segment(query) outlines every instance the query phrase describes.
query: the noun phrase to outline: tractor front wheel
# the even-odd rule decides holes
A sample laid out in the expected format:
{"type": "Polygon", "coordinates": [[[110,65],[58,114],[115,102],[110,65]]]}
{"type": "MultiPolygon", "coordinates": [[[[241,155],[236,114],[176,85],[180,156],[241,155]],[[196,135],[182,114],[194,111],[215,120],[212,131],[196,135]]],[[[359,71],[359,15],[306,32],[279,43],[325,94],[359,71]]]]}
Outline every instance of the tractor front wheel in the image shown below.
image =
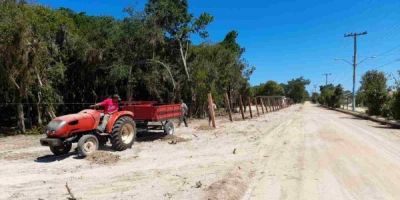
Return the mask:
{"type": "Polygon", "coordinates": [[[89,135],[84,135],[79,139],[78,144],[78,152],[80,156],[87,156],[92,154],[97,150],[99,146],[99,142],[96,136],[91,134],[87,134],[89,135]]]}
{"type": "Polygon", "coordinates": [[[69,153],[69,152],[71,149],[72,145],[69,143],[70,144],[65,144],[61,146],[50,146],[50,148],[51,152],[55,155],[63,155],[69,153]]]}
{"type": "Polygon", "coordinates": [[[136,137],[136,128],[135,123],[131,117],[120,117],[115,123],[113,127],[111,137],[110,135],[110,140],[112,144],[112,148],[115,150],[120,151],[126,150],[127,148],[131,148],[133,144],[136,137]]]}

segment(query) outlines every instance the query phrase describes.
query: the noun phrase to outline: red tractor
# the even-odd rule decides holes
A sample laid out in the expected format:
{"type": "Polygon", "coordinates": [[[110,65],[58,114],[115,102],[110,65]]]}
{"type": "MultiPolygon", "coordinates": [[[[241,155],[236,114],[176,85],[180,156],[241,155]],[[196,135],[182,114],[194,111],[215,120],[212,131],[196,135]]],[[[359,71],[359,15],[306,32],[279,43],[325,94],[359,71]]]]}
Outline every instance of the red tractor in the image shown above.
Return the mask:
{"type": "Polygon", "coordinates": [[[98,127],[101,123],[103,111],[99,110],[89,109],[84,110],[76,114],[70,114],[54,118],[46,127],[46,133],[47,137],[40,139],[41,145],[50,147],[51,152],[56,155],[60,155],[67,154],[71,149],[73,143],[78,142],[78,155],[85,156],[90,155],[100,147],[98,146],[105,145],[109,139],[113,149],[119,151],[131,148],[136,137],[137,128],[136,123],[141,128],[145,130],[153,129],[162,130],[167,134],[173,134],[174,130],[173,124],[169,119],[181,117],[181,109],[180,104],[164,105],[159,105],[154,102],[143,102],[123,102],[120,110],[112,114],[108,121],[104,132],[99,132],[98,127]],[[161,122],[161,125],[154,125],[154,122],[161,122]],[[153,122],[150,126],[148,122],[153,122]]]}

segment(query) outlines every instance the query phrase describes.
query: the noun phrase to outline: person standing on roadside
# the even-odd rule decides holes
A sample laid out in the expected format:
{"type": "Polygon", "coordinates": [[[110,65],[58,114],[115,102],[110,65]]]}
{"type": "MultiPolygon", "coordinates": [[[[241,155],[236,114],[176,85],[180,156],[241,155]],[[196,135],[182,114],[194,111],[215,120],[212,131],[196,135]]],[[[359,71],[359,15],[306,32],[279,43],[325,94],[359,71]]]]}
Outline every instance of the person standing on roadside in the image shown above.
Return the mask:
{"type": "Polygon", "coordinates": [[[184,100],[179,101],[181,102],[181,111],[182,113],[179,121],[178,126],[180,126],[182,122],[183,121],[185,125],[185,127],[188,127],[187,123],[188,107],[183,101],[184,100]]]}

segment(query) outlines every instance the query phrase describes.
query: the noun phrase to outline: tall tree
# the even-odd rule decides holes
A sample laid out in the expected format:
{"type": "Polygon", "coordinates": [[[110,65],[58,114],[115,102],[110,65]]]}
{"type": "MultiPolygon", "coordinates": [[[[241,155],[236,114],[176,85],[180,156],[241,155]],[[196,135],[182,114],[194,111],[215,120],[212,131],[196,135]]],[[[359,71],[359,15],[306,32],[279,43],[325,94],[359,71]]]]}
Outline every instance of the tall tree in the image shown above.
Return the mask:
{"type": "Polygon", "coordinates": [[[304,101],[306,97],[305,92],[306,94],[306,86],[310,84],[310,81],[301,77],[294,79],[288,81],[287,86],[287,90],[286,92],[287,96],[291,98],[294,102],[299,103],[304,101]]]}
{"type": "Polygon", "coordinates": [[[361,82],[360,92],[365,96],[365,103],[368,108],[368,113],[372,115],[380,115],[382,111],[383,106],[387,98],[387,84],[386,86],[387,79],[384,73],[376,70],[370,70],[365,73],[362,77],[360,82],[361,82]]]}
{"type": "Polygon", "coordinates": [[[189,45],[190,41],[189,39],[191,34],[198,33],[203,38],[208,36],[208,33],[205,29],[208,24],[212,22],[213,18],[212,16],[206,13],[202,13],[198,18],[194,18],[193,15],[188,12],[188,4],[186,0],[150,0],[146,5],[145,10],[150,19],[155,22],[158,26],[166,30],[166,37],[170,38],[178,43],[180,56],[188,79],[190,80],[190,76],[189,71],[187,64],[187,57],[189,49],[189,45]]]}
{"type": "Polygon", "coordinates": [[[281,85],[274,81],[270,80],[271,81],[268,81],[264,84],[260,85],[260,86],[257,92],[257,95],[276,96],[280,96],[284,95],[284,89],[281,85]]]}

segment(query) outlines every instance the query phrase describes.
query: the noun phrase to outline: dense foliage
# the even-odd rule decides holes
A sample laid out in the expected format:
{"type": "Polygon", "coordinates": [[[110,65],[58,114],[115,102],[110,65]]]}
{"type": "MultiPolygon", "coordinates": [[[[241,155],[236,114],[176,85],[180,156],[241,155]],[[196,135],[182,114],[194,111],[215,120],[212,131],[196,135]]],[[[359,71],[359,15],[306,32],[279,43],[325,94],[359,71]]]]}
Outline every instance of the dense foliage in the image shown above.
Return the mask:
{"type": "Polygon", "coordinates": [[[304,77],[298,77],[300,78],[293,79],[284,84],[283,83],[279,84],[276,82],[271,80],[261,84],[257,86],[252,87],[252,93],[257,96],[285,96],[290,98],[296,103],[300,103],[306,101],[304,100],[308,100],[309,96],[308,92],[306,90],[306,86],[311,83],[310,82],[309,80],[302,78],[304,77]]]}
{"type": "Polygon", "coordinates": [[[258,96],[262,95],[267,96],[281,96],[285,95],[285,92],[283,87],[275,81],[270,80],[265,83],[263,83],[258,86],[253,87],[254,93],[254,94],[258,96]]]}
{"type": "MultiPolygon", "coordinates": [[[[389,97],[389,103],[386,103],[389,107],[390,112],[388,114],[394,118],[395,119],[400,119],[400,80],[397,78],[395,78],[395,87],[394,85],[395,91],[388,95],[389,97]]],[[[400,71],[398,71],[398,74],[400,78],[400,71]]]]}
{"type": "Polygon", "coordinates": [[[308,100],[309,96],[307,89],[306,91],[306,86],[310,84],[310,80],[305,79],[302,77],[298,77],[300,78],[293,79],[289,81],[288,82],[285,88],[285,90],[286,96],[287,96],[292,99],[295,103],[300,103],[306,101],[304,100],[308,100]]]}
{"type": "Polygon", "coordinates": [[[313,92],[310,98],[312,103],[314,103],[314,104],[318,103],[319,95],[319,93],[315,92],[313,92]]]}
{"type": "MultiPolygon", "coordinates": [[[[395,81],[395,85],[391,87],[387,87],[387,79],[386,75],[382,72],[375,70],[371,70],[364,73],[360,82],[361,86],[356,94],[356,106],[367,106],[367,114],[372,115],[379,115],[388,118],[400,119],[400,83],[398,78],[394,77],[395,81]]],[[[351,99],[352,95],[350,91],[343,91],[340,85],[335,87],[332,84],[328,85],[319,87],[321,92],[319,95],[318,102],[324,105],[335,107],[339,107],[339,106],[347,103],[351,104],[351,99]],[[342,101],[341,99],[337,96],[341,96],[342,101]]],[[[399,72],[399,76],[400,78],[400,70],[399,72]]]]}
{"type": "Polygon", "coordinates": [[[327,84],[329,85],[321,86],[320,87],[320,94],[318,98],[318,101],[320,104],[335,108],[336,108],[340,107],[344,92],[343,93],[343,88],[340,84],[336,86],[335,86],[331,84],[327,84]]]}
{"type": "Polygon", "coordinates": [[[386,84],[387,80],[384,73],[376,70],[370,70],[372,71],[367,71],[362,77],[360,90],[359,92],[363,94],[364,98],[364,102],[368,109],[368,114],[375,115],[381,115],[383,107],[387,99],[387,86],[386,84]]]}
{"type": "Polygon", "coordinates": [[[0,2],[0,94],[1,124],[12,125],[17,122],[20,130],[25,132],[25,123],[32,125],[39,125],[59,114],[75,112],[114,93],[118,93],[125,100],[155,100],[166,103],[176,102],[182,99],[189,104],[191,113],[200,116],[204,110],[206,95],[211,90],[218,105],[223,103],[223,95],[226,91],[233,100],[236,94],[250,95],[248,79],[255,68],[249,66],[242,58],[244,50],[236,41],[238,33],[234,31],[228,33],[223,41],[215,43],[192,44],[191,35],[198,35],[205,39],[208,35],[206,26],[213,21],[213,17],[206,12],[195,18],[188,10],[188,2],[184,0],[148,0],[144,11],[138,11],[132,8],[126,8],[127,16],[121,20],[105,16],[89,16],[84,13],[77,13],[65,8],[55,10],[39,5],[27,4],[23,1],[8,0],[0,2]]]}

